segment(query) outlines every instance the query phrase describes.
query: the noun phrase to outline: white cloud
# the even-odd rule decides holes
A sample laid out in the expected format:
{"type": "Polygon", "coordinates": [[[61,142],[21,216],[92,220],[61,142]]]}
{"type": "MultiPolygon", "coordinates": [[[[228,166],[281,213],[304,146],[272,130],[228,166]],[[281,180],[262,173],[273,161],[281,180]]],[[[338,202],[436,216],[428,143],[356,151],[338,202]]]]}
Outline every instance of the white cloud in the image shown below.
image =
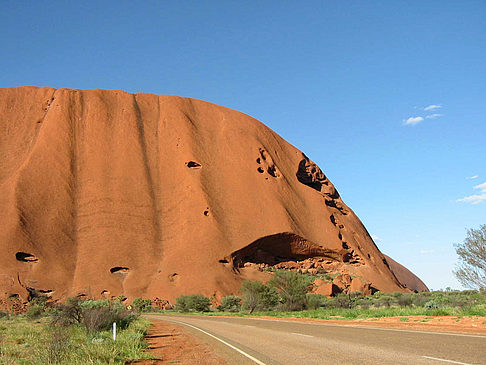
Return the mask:
{"type": "Polygon", "coordinates": [[[376,235],[372,234],[371,237],[372,238],[374,242],[381,242],[382,240],[381,238],[376,235]]]}
{"type": "Polygon", "coordinates": [[[485,200],[486,200],[486,193],[482,193],[484,194],[471,195],[457,200],[457,202],[464,202],[474,204],[478,204],[485,200]]]}
{"type": "Polygon", "coordinates": [[[486,193],[486,182],[475,186],[474,185],[474,189],[479,189],[481,192],[486,193]]]}
{"type": "Polygon", "coordinates": [[[420,254],[424,255],[425,254],[431,254],[435,252],[435,250],[422,250],[421,249],[420,254]]]}
{"type": "Polygon", "coordinates": [[[474,204],[478,204],[485,200],[486,200],[486,182],[475,186],[474,185],[474,189],[480,190],[478,191],[481,193],[468,196],[465,197],[457,200],[457,202],[464,202],[474,204]]]}
{"type": "Polygon", "coordinates": [[[480,176],[476,175],[474,175],[472,176],[468,177],[465,179],[474,180],[472,179],[476,179],[480,176]]]}
{"type": "Polygon", "coordinates": [[[423,121],[424,119],[425,118],[418,116],[420,117],[411,117],[406,120],[405,119],[405,124],[408,125],[414,125],[419,123],[423,121]]]}
{"type": "Polygon", "coordinates": [[[438,109],[442,107],[442,105],[437,105],[433,104],[428,106],[427,106],[422,109],[425,111],[429,111],[438,109]]]}
{"type": "Polygon", "coordinates": [[[430,115],[429,115],[424,118],[428,119],[433,119],[443,116],[443,114],[435,113],[430,115]]]}

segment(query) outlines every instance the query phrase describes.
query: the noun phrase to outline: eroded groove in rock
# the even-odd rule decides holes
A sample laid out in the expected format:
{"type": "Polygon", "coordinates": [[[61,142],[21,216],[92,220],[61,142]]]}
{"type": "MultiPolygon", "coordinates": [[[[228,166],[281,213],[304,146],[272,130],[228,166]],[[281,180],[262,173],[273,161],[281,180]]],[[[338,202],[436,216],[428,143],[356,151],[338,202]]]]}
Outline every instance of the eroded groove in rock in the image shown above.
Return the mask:
{"type": "Polygon", "coordinates": [[[324,174],[319,167],[304,154],[302,154],[303,158],[298,165],[298,169],[296,174],[298,181],[318,191],[332,199],[337,199],[340,197],[337,191],[324,174]]]}
{"type": "Polygon", "coordinates": [[[176,282],[178,279],[178,273],[173,273],[168,276],[170,277],[168,277],[170,282],[176,282]]]}
{"type": "Polygon", "coordinates": [[[198,169],[202,167],[201,164],[198,163],[194,161],[189,161],[185,163],[188,168],[198,169]]]}
{"type": "Polygon", "coordinates": [[[17,262],[18,261],[25,262],[38,262],[38,258],[34,255],[29,253],[23,252],[18,252],[15,254],[17,262]]]}
{"type": "Polygon", "coordinates": [[[116,266],[117,267],[112,267],[110,270],[111,273],[113,274],[117,273],[122,274],[127,274],[129,272],[129,268],[128,267],[124,267],[116,266]]]}

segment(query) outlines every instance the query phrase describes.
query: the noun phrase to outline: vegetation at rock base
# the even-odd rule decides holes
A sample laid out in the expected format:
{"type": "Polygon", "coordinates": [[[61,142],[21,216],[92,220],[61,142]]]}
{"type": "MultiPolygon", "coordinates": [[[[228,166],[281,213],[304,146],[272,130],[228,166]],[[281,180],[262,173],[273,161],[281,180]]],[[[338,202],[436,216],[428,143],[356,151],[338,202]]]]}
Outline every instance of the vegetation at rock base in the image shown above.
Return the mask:
{"type": "MultiPolygon", "coordinates": [[[[205,307],[204,311],[210,315],[226,314],[247,315],[262,315],[292,317],[326,318],[337,317],[345,319],[378,317],[425,315],[438,316],[450,315],[471,316],[486,316],[486,291],[467,290],[463,291],[454,291],[450,289],[439,291],[412,293],[404,293],[400,292],[390,293],[377,292],[372,295],[364,296],[359,292],[340,293],[332,297],[307,292],[312,289],[308,276],[288,271],[276,275],[277,279],[271,280],[266,284],[258,281],[243,281],[241,289],[241,298],[233,295],[224,297],[218,307],[205,307]],[[241,300],[241,309],[237,311],[239,300],[241,300]]],[[[176,305],[180,312],[190,312],[176,305]]],[[[210,302],[211,298],[206,298],[206,303],[210,302]]],[[[198,312],[193,308],[191,312],[198,312]]]]}
{"type": "Polygon", "coordinates": [[[184,295],[180,296],[176,299],[176,303],[175,308],[177,311],[186,312],[208,312],[211,304],[211,298],[209,298],[199,294],[194,294],[192,295],[184,295]]]}
{"type": "Polygon", "coordinates": [[[313,279],[293,271],[276,271],[268,284],[269,286],[275,288],[279,293],[281,301],[281,309],[288,311],[302,310],[306,305],[306,294],[311,288],[313,279]]]}
{"type": "Polygon", "coordinates": [[[0,364],[9,364],[125,364],[129,361],[144,359],[151,359],[151,355],[145,351],[147,347],[144,337],[150,322],[126,310],[122,303],[118,301],[107,301],[81,300],[77,298],[70,298],[66,303],[56,305],[38,301],[30,305],[26,315],[6,315],[0,318],[0,364]],[[116,341],[112,340],[111,326],[114,321],[118,324],[118,332],[116,341]]]}
{"type": "Polygon", "coordinates": [[[135,298],[132,303],[133,310],[139,313],[150,311],[151,307],[151,303],[150,299],[144,299],[137,297],[139,298],[135,298]]]}
{"type": "Polygon", "coordinates": [[[462,244],[455,245],[456,251],[459,257],[460,261],[457,269],[454,273],[458,280],[466,287],[479,290],[486,290],[486,225],[481,225],[479,229],[468,229],[466,238],[462,244]]]}
{"type": "Polygon", "coordinates": [[[257,281],[244,281],[242,284],[241,291],[243,296],[242,299],[243,304],[242,308],[249,311],[251,313],[256,310],[271,310],[278,304],[279,300],[278,294],[275,288],[266,285],[261,282],[257,281]]]}
{"type": "Polygon", "coordinates": [[[230,295],[222,298],[221,303],[218,307],[217,309],[220,311],[225,312],[239,312],[241,308],[241,298],[237,297],[239,296],[230,295]]]}

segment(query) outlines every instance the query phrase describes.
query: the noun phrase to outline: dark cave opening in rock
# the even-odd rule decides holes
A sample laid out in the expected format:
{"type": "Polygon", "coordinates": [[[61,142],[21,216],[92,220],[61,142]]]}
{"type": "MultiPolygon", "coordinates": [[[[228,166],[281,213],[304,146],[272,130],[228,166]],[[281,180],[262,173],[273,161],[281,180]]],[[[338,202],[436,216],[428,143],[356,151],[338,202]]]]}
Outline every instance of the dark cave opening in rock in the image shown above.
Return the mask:
{"type": "Polygon", "coordinates": [[[263,264],[273,266],[283,262],[294,262],[303,261],[310,258],[321,258],[333,261],[341,262],[346,261],[347,256],[344,252],[328,249],[311,242],[300,236],[289,232],[285,232],[263,237],[253,242],[247,246],[231,254],[231,260],[233,263],[233,267],[237,270],[245,265],[245,263],[263,264]]]}

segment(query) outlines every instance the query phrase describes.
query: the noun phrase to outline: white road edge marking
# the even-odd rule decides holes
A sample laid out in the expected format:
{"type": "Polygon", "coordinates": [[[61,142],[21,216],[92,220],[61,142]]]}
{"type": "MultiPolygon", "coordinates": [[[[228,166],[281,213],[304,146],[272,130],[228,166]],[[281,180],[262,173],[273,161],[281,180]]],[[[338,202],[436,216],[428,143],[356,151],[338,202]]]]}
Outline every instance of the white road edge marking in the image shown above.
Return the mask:
{"type": "Polygon", "coordinates": [[[444,359],[432,357],[426,356],[421,356],[424,358],[439,361],[450,363],[464,365],[474,365],[472,364],[460,362],[444,359]]]}
{"type": "Polygon", "coordinates": [[[209,336],[217,340],[238,352],[256,363],[260,365],[267,365],[249,354],[245,352],[225,341],[212,334],[205,331],[197,327],[187,323],[174,320],[169,320],[170,322],[174,322],[185,325],[200,331],[209,336]]]}
{"type": "Polygon", "coordinates": [[[303,334],[294,332],[291,332],[291,334],[302,336],[306,337],[310,337],[312,338],[315,336],[303,334]]]}

